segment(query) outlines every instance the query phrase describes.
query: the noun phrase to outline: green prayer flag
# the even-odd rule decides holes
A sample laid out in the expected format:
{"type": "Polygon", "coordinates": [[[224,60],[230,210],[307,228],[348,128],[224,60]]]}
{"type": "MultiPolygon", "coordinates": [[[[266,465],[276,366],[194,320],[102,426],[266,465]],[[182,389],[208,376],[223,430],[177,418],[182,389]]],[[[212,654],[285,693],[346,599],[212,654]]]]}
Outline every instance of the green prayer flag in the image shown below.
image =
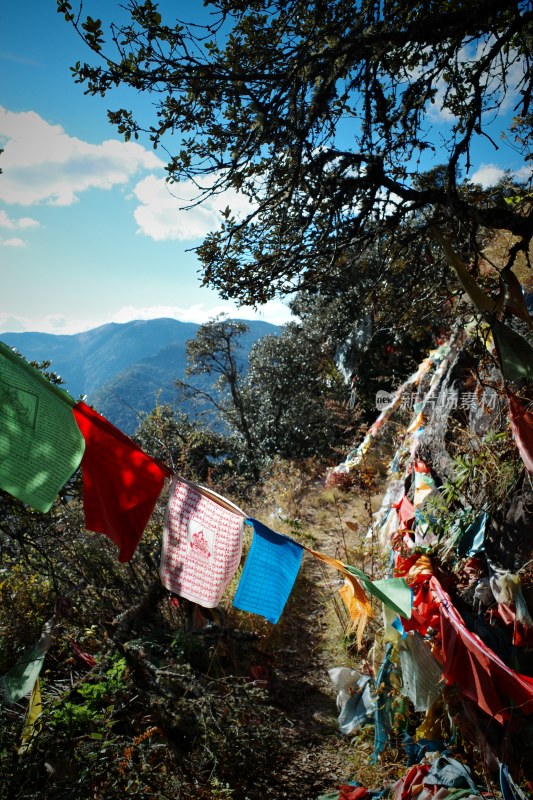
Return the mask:
{"type": "Polygon", "coordinates": [[[392,578],[373,581],[368,578],[362,571],[352,566],[346,565],[346,569],[360,580],[369,593],[377,597],[386,605],[405,619],[410,619],[412,606],[412,590],[403,578],[392,578]]]}
{"type": "Polygon", "coordinates": [[[496,309],[496,303],[484,291],[477,283],[469,272],[459,256],[453,249],[450,243],[438,228],[434,227],[433,232],[443,249],[449,263],[454,269],[460,282],[474,305],[480,311],[494,312],[496,309]]]}
{"type": "Polygon", "coordinates": [[[0,681],[5,701],[10,704],[15,703],[32,692],[44,661],[44,657],[52,642],[52,631],[54,622],[53,618],[45,624],[40,638],[33,647],[28,650],[0,681]]]}
{"type": "Polygon", "coordinates": [[[79,465],[85,448],[85,441],[77,426],[72,410],[74,401],[67,392],[52,384],[38,371],[0,341],[0,487],[37,510],[47,513],[57,494],[79,465]]]}
{"type": "Polygon", "coordinates": [[[508,326],[494,319],[490,323],[499,354],[503,376],[508,381],[533,380],[533,349],[526,339],[508,326]]]}

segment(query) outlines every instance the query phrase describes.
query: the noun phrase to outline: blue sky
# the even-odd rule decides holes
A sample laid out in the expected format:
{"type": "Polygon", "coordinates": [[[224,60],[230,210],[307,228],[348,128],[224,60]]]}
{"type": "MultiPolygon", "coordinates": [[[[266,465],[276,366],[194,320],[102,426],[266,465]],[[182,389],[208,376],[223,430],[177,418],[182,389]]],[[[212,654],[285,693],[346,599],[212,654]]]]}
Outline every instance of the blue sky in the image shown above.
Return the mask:
{"type": "MultiPolygon", "coordinates": [[[[124,143],[107,120],[106,109],[120,103],[116,93],[112,100],[88,97],[72,79],[69,67],[87,54],[75,33],[55,10],[55,0],[20,0],[4,9],[0,31],[0,142],[5,152],[0,158],[3,173],[0,177],[0,331],[31,330],[70,334],[112,321],[169,316],[186,321],[202,322],[223,310],[240,317],[256,317],[280,324],[289,318],[288,309],[277,300],[257,313],[250,309],[239,309],[220,299],[215,291],[200,286],[198,258],[188,251],[220,223],[219,210],[227,205],[226,197],[192,211],[179,211],[181,200],[170,196],[164,184],[164,153],[154,152],[148,144],[124,143]]],[[[170,2],[180,16],[204,12],[201,0],[170,2]]],[[[94,0],[86,4],[87,13],[108,15],[119,3],[94,0]]],[[[191,187],[182,186],[178,193],[184,201],[193,197],[191,187]]],[[[144,103],[149,112],[149,102],[136,94],[134,101],[144,103]]]]}
{"type": "MultiPolygon", "coordinates": [[[[120,97],[90,98],[72,80],[69,67],[87,54],[81,41],[55,10],[55,0],[20,0],[4,9],[0,31],[0,144],[6,149],[0,161],[4,174],[0,176],[0,331],[33,330],[70,334],[112,321],[169,316],[186,321],[202,322],[222,310],[241,317],[258,317],[277,324],[288,320],[288,309],[279,301],[272,302],[258,314],[249,309],[237,310],[201,284],[196,256],[188,251],[221,222],[218,209],[237,204],[230,198],[222,198],[194,210],[179,211],[180,203],[193,198],[191,187],[182,184],[177,191],[182,201],[171,196],[164,185],[164,153],[153,151],[148,143],[123,143],[107,120],[106,108],[120,105],[120,97]]],[[[495,151],[486,144],[478,149],[471,177],[486,185],[497,180],[505,167],[517,172],[524,167],[516,152],[506,145],[495,151]]],[[[180,17],[205,14],[201,0],[167,0],[161,5],[171,7],[180,17]]],[[[113,0],[89,0],[85,6],[87,13],[108,18],[121,5],[113,0]]],[[[143,104],[150,115],[149,100],[136,94],[133,102],[143,104]]],[[[132,106],[131,94],[124,103],[132,106]]]]}

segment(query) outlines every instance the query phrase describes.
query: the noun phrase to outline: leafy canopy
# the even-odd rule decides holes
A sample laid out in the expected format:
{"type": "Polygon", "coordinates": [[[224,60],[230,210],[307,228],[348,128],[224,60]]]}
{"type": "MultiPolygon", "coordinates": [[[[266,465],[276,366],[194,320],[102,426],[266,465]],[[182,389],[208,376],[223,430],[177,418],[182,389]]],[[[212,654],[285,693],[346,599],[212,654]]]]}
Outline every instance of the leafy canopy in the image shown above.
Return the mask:
{"type": "Polygon", "coordinates": [[[169,153],[168,172],[170,183],[192,179],[198,185],[198,198],[235,189],[251,202],[239,217],[226,207],[223,228],[209,235],[198,250],[204,266],[204,281],[229,298],[260,304],[278,293],[325,285],[333,268],[346,262],[346,254],[377,240],[397,246],[425,233],[436,223],[468,232],[471,242],[484,229],[507,229],[518,238],[518,246],[526,251],[533,232],[533,218],[519,204],[507,203],[503,192],[491,193],[483,203],[462,190],[461,175],[470,172],[472,147],[481,140],[495,144],[488,124],[512,105],[515,116],[508,136],[526,159],[530,157],[533,75],[533,11],[528,0],[382,0],[207,0],[208,22],[204,25],[164,20],[153,0],[128,0],[125,19],[106,28],[99,19],[83,18],[74,3],[58,0],[58,9],[72,23],[97,57],[93,64],[78,62],[72,72],[88,93],[104,95],[119,84],[154,95],[156,110],[153,120],[145,125],[131,109],[119,108],[108,113],[126,139],[146,131],[156,146],[164,146],[169,153]],[[439,174],[426,181],[424,173],[438,165],[439,174]]]}

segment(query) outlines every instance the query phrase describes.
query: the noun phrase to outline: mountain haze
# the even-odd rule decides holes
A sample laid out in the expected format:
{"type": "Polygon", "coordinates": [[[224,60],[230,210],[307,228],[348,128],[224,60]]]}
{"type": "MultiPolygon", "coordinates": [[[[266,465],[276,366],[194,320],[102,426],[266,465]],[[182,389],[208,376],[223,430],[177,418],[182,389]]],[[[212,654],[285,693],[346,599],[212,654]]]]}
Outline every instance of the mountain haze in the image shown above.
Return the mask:
{"type": "MultiPolygon", "coordinates": [[[[64,386],[75,399],[85,395],[89,404],[128,435],[134,431],[143,413],[148,412],[155,406],[158,395],[161,402],[176,404],[178,400],[175,384],[177,378],[185,379],[186,341],[193,338],[200,325],[166,318],[120,323],[109,323],[79,334],[65,335],[29,332],[0,334],[0,339],[31,361],[51,361],[51,369],[62,377],[64,386]]],[[[268,334],[278,334],[280,327],[262,321],[245,321],[250,330],[241,337],[240,361],[245,367],[250,350],[257,340],[268,334]]],[[[207,376],[203,381],[206,389],[212,382],[207,376]]],[[[182,410],[191,413],[195,410],[184,404],[182,410]]]]}

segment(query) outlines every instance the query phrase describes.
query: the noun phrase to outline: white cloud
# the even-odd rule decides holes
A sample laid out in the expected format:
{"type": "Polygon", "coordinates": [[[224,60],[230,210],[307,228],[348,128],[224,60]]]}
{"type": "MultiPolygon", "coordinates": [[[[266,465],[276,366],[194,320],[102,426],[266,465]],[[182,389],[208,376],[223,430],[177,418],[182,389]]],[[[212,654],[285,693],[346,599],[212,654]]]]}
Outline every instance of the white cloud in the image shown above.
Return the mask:
{"type": "Polygon", "coordinates": [[[7,332],[19,332],[32,330],[30,319],[5,313],[0,312],[0,331],[7,332]]]}
{"type": "Polygon", "coordinates": [[[532,179],[533,175],[533,167],[526,165],[524,165],[515,171],[514,175],[517,180],[522,181],[528,181],[532,179]]]}
{"type": "Polygon", "coordinates": [[[474,183],[480,184],[485,189],[494,186],[509,172],[510,176],[518,181],[522,182],[531,179],[533,170],[530,166],[524,165],[517,169],[513,170],[506,170],[494,164],[483,164],[470,176],[470,180],[474,183]]]}
{"type": "Polygon", "coordinates": [[[497,184],[499,180],[505,176],[505,170],[493,164],[482,164],[478,169],[469,179],[473,182],[479,184],[484,188],[488,188],[497,184]]]}
{"type": "Polygon", "coordinates": [[[71,334],[83,332],[110,322],[122,323],[137,320],[146,320],[160,318],[171,318],[184,322],[204,323],[220,314],[225,314],[230,317],[247,320],[260,320],[281,326],[294,318],[286,305],[278,300],[272,300],[256,310],[249,307],[238,307],[233,304],[225,302],[215,305],[200,303],[185,307],[162,305],[148,307],[124,306],[108,318],[79,319],[68,318],[60,313],[54,313],[39,317],[26,317],[0,312],[0,331],[29,331],[59,334],[71,334]]]}
{"type": "Polygon", "coordinates": [[[11,218],[4,210],[0,210],[0,228],[4,228],[12,230],[17,229],[27,229],[33,227],[39,227],[40,223],[35,219],[28,217],[23,217],[16,219],[11,218]]]}
{"type": "Polygon", "coordinates": [[[23,247],[27,244],[21,239],[17,237],[10,238],[8,239],[4,239],[0,237],[0,246],[15,247],[23,247]]]}
{"type": "Polygon", "coordinates": [[[208,198],[199,205],[188,209],[184,207],[197,201],[202,189],[206,188],[216,180],[216,176],[204,181],[200,188],[191,181],[182,182],[169,185],[164,180],[151,175],[136,184],[133,191],[135,197],[140,203],[134,213],[140,232],[156,241],[171,240],[190,241],[204,238],[209,232],[218,229],[223,219],[221,211],[229,206],[235,216],[239,217],[251,211],[252,207],[245,196],[231,189],[218,195],[208,198]]]}
{"type": "Polygon", "coordinates": [[[141,319],[172,318],[184,322],[204,323],[218,315],[224,314],[232,318],[248,320],[260,320],[281,326],[294,318],[287,305],[279,300],[273,300],[256,309],[248,306],[237,307],[234,303],[222,302],[217,305],[209,306],[203,303],[199,303],[186,307],[163,305],[146,307],[124,306],[112,316],[111,322],[124,322],[141,319]]]}
{"type": "Polygon", "coordinates": [[[164,165],[154,154],[137,143],[106,140],[97,146],[68,135],[61,126],[50,124],[34,112],[11,112],[0,106],[0,143],[5,151],[0,159],[4,173],[0,182],[0,199],[6,202],[27,205],[42,203],[53,205],[70,205],[76,201],[80,193],[90,188],[109,189],[114,186],[127,183],[132,176],[142,170],[159,169],[164,165]]]}

